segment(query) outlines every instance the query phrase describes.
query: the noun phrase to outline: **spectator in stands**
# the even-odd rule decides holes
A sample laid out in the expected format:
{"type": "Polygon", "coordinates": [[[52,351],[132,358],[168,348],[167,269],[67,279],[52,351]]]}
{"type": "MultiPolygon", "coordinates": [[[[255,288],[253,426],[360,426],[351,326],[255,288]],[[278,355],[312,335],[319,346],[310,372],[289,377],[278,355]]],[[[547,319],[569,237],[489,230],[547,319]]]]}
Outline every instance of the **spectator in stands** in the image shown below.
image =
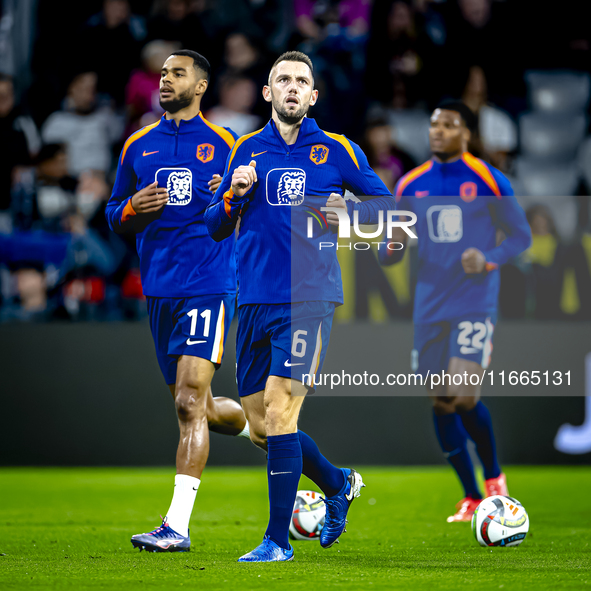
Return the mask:
{"type": "Polygon", "coordinates": [[[368,158],[369,163],[376,171],[389,189],[393,191],[396,183],[401,177],[417,165],[412,158],[404,151],[397,147],[394,139],[396,131],[390,126],[385,118],[375,118],[370,120],[366,128],[363,145],[364,151],[368,158]]]}
{"type": "Polygon", "coordinates": [[[138,65],[140,45],[146,34],[143,18],[132,15],[129,0],[103,0],[102,10],[90,18],[80,33],[80,44],[83,49],[78,57],[78,71],[89,70],[96,72],[98,76],[98,91],[115,99],[117,105],[122,105],[124,100],[124,90],[131,70],[138,65]]]}
{"type": "Polygon", "coordinates": [[[369,29],[369,20],[371,4],[368,0],[342,0],[338,2],[316,2],[312,0],[294,0],[294,5],[297,29],[302,37],[313,44],[318,44],[331,36],[342,35],[352,39],[366,36],[369,29]]]}
{"type": "Polygon", "coordinates": [[[517,126],[506,112],[494,106],[488,102],[488,88],[485,73],[480,66],[475,65],[470,68],[468,77],[462,97],[463,102],[474,112],[478,120],[478,133],[474,135],[473,143],[470,147],[471,153],[478,154],[504,173],[509,172],[510,164],[509,155],[517,149],[517,126]]]}
{"type": "Polygon", "coordinates": [[[77,177],[84,171],[93,170],[105,173],[110,171],[113,145],[120,137],[122,132],[122,123],[110,107],[97,107],[97,75],[93,72],[85,72],[75,77],[68,87],[63,109],[50,115],[42,129],[43,140],[47,143],[62,143],[66,145],[69,165],[69,174],[77,177]]]}
{"type": "Polygon", "coordinates": [[[535,317],[539,319],[554,319],[561,317],[561,299],[563,287],[564,274],[566,266],[567,247],[560,240],[554,220],[550,212],[545,206],[535,205],[527,209],[526,214],[532,233],[532,245],[529,251],[530,255],[535,283],[535,317]]]}
{"type": "Polygon", "coordinates": [[[397,102],[394,108],[403,108],[408,105],[400,105],[400,85],[404,87],[405,102],[410,106],[425,100],[436,101],[440,91],[438,82],[441,76],[438,68],[424,69],[430,64],[438,63],[441,48],[435,44],[430,36],[420,26],[425,20],[421,14],[418,18],[409,2],[402,0],[375,3],[372,15],[372,33],[368,41],[366,78],[367,88],[371,97],[385,104],[392,104],[395,97],[397,102]]]}
{"type": "Polygon", "coordinates": [[[239,22],[243,30],[257,30],[257,35],[264,43],[267,50],[272,54],[280,54],[287,50],[287,44],[294,30],[293,0],[247,0],[245,3],[250,14],[250,23],[239,22]]]}
{"type": "Polygon", "coordinates": [[[415,11],[415,17],[418,23],[418,28],[424,31],[434,45],[440,48],[444,46],[447,39],[447,32],[445,22],[440,12],[434,6],[436,0],[413,0],[412,4],[415,11]]]}
{"type": "Polygon", "coordinates": [[[256,101],[257,91],[255,83],[247,77],[227,75],[219,81],[219,95],[220,101],[218,105],[207,111],[206,118],[213,123],[230,128],[240,136],[245,135],[261,127],[261,118],[251,113],[256,101]]]}
{"type": "Polygon", "coordinates": [[[20,106],[15,106],[14,88],[12,78],[0,73],[0,211],[2,218],[0,225],[0,231],[9,231],[10,226],[8,212],[10,204],[11,187],[16,168],[20,166],[29,166],[40,147],[40,138],[36,127],[32,119],[25,114],[20,106]]]}
{"type": "Polygon", "coordinates": [[[36,160],[36,167],[21,174],[13,189],[15,226],[23,230],[39,227],[51,231],[62,231],[62,219],[75,211],[86,220],[91,220],[108,197],[109,190],[102,174],[89,170],[82,173],[78,180],[68,174],[68,161],[65,147],[60,144],[49,144],[43,146],[36,160]]]}
{"type": "Polygon", "coordinates": [[[133,71],[126,87],[126,99],[128,126],[124,134],[126,138],[139,128],[152,123],[159,119],[164,112],[160,105],[159,98],[159,84],[162,65],[169,55],[181,48],[179,43],[160,40],[155,40],[145,44],[141,54],[142,68],[133,71]]]}
{"type": "Polygon", "coordinates": [[[449,59],[455,66],[446,73],[454,87],[445,90],[455,95],[460,92],[467,70],[475,63],[480,65],[488,75],[489,93],[496,97],[510,94],[516,81],[515,70],[520,68],[520,52],[515,52],[510,43],[502,43],[501,39],[511,39],[523,32],[517,28],[515,16],[512,12],[514,3],[494,2],[490,0],[458,0],[457,5],[453,4],[449,6],[447,22],[449,59]]]}
{"type": "Polygon", "coordinates": [[[7,301],[0,308],[0,322],[23,321],[43,322],[50,318],[51,310],[48,304],[47,279],[43,263],[36,261],[23,261],[9,266],[10,276],[7,301]]]}
{"type": "Polygon", "coordinates": [[[49,144],[43,146],[36,160],[36,167],[21,174],[13,189],[13,209],[16,227],[22,230],[27,230],[39,227],[49,230],[59,230],[61,218],[75,207],[75,195],[76,179],[68,175],[68,164],[65,146],[58,144],[49,144]]]}
{"type": "MultiPolygon", "coordinates": [[[[238,32],[231,34],[226,38],[224,48],[224,68],[217,73],[214,82],[223,80],[226,76],[250,78],[254,82],[257,89],[255,106],[253,108],[254,113],[264,118],[268,117],[268,105],[262,97],[262,87],[267,84],[269,68],[265,56],[261,51],[257,42],[243,33],[238,32]]],[[[219,101],[220,88],[217,92],[219,101]]]]}
{"type": "Polygon", "coordinates": [[[363,117],[366,99],[363,87],[363,79],[365,68],[365,46],[369,29],[369,18],[372,4],[366,0],[349,0],[318,2],[307,0],[295,0],[294,5],[298,33],[291,43],[311,57],[315,67],[315,74],[323,79],[324,100],[330,104],[330,109],[325,109],[320,123],[330,129],[338,128],[345,134],[354,135],[363,133],[363,117]],[[340,100],[344,96],[348,97],[346,101],[340,100]]]}
{"type": "Polygon", "coordinates": [[[153,7],[153,15],[148,21],[148,40],[162,39],[169,41],[180,42],[183,48],[190,49],[209,55],[208,48],[208,42],[209,36],[196,12],[192,0],[155,0],[153,7]]]}

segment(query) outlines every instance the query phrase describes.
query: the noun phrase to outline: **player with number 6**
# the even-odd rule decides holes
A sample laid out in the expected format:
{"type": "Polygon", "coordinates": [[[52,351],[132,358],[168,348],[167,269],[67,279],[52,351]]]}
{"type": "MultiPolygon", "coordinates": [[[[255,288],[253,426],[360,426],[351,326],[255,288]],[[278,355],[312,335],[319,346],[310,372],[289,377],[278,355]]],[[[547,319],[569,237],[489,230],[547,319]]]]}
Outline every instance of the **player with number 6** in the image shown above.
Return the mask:
{"type": "Polygon", "coordinates": [[[360,223],[377,223],[379,212],[395,209],[392,195],[370,167],[361,149],[343,136],[322,131],[306,113],[317,100],[318,92],[314,87],[313,66],[308,56],[299,52],[289,52],[277,58],[262,95],[272,106],[272,118],[263,129],[238,139],[231,153],[222,182],[205,216],[210,233],[217,241],[232,237],[240,219],[237,242],[238,282],[237,382],[241,400],[251,427],[251,440],[268,452],[267,468],[271,516],[262,544],[240,558],[240,562],[291,561],[294,552],[288,541],[288,530],[300,477],[303,472],[319,486],[325,495],[326,519],[319,541],[324,548],[334,545],[344,530],[349,507],[363,485],[360,474],[351,469],[339,469],[326,460],[311,437],[298,429],[298,419],[306,391],[313,390],[313,383],[302,383],[307,375],[311,382],[322,366],[328,343],[335,306],[343,303],[343,292],[336,250],[319,249],[320,241],[334,238],[338,216],[334,211],[322,212],[322,207],[345,208],[351,217],[357,210],[360,223]],[[343,199],[345,186],[361,198],[359,202],[343,199]],[[307,235],[309,217],[317,223],[313,238],[307,235]]]}

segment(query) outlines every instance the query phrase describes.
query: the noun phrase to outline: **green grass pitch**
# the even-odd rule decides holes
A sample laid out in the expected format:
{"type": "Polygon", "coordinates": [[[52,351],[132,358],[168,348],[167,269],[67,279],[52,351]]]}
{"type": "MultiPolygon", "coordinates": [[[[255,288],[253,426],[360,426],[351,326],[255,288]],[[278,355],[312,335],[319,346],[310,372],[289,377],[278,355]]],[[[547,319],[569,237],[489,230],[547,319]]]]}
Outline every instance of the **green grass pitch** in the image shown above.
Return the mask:
{"type": "MultiPolygon", "coordinates": [[[[520,548],[480,548],[472,536],[469,524],[447,524],[445,519],[460,496],[460,488],[449,468],[358,468],[368,486],[353,504],[348,529],[340,544],[323,551],[317,541],[294,542],[295,558],[292,563],[240,565],[235,560],[260,542],[267,520],[266,474],[263,467],[230,469],[210,468],[205,472],[191,521],[192,547],[191,553],[153,554],[132,549],[129,539],[132,534],[150,530],[159,523],[158,513],[167,511],[172,489],[174,469],[56,469],[0,468],[0,589],[174,589],[178,587],[200,589],[369,589],[471,589],[578,589],[591,588],[591,468],[509,467],[507,471],[510,491],[523,503],[530,516],[530,533],[520,548]]],[[[316,488],[303,478],[300,489],[316,488]]]]}

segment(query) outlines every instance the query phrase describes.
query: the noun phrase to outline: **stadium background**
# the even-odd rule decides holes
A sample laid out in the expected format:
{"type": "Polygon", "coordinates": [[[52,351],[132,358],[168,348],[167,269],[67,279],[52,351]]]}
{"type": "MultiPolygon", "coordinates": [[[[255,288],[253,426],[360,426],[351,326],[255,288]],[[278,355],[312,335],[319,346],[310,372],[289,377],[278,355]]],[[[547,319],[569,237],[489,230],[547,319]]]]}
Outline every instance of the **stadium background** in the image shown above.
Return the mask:
{"type": "MultiPolygon", "coordinates": [[[[551,11],[530,11],[524,2],[479,0],[415,1],[202,0],[126,1],[2,0],[0,30],[0,386],[4,422],[0,437],[2,465],[170,465],[178,439],[171,401],[159,373],[147,325],[133,242],[109,233],[103,214],[121,144],[127,135],[161,115],[154,97],[162,57],[181,45],[204,53],[213,65],[213,78],[202,107],[207,118],[245,133],[264,125],[269,113],[259,94],[273,59],[284,50],[299,48],[313,57],[321,99],[311,114],[324,129],[348,135],[363,146],[372,164],[391,189],[402,174],[428,157],[427,130],[430,109],[443,97],[462,97],[479,115],[479,133],[470,149],[508,174],[528,215],[535,240],[529,252],[502,269],[501,320],[495,341],[494,369],[573,370],[572,387],[485,389],[498,431],[501,460],[508,463],[588,463],[591,445],[591,368],[585,382],[585,357],[591,350],[591,137],[589,131],[591,40],[580,2],[562,2],[551,11]],[[555,437],[565,423],[578,426],[576,444],[556,450],[555,437]],[[148,429],[159,432],[159,448],[148,451],[136,442],[148,429]]],[[[397,389],[392,396],[371,397],[371,391],[336,399],[321,392],[307,401],[301,424],[315,433],[327,455],[341,461],[386,464],[443,464],[431,427],[429,404],[421,390],[397,389]],[[344,423],[363,435],[353,445],[338,427],[344,423]]],[[[387,373],[407,372],[411,343],[412,288],[416,269],[413,250],[403,263],[385,271],[378,266],[374,253],[341,251],[346,303],[339,311],[326,367],[340,371],[339,362],[358,346],[388,355],[387,373]]],[[[227,438],[213,436],[210,464],[263,463],[262,453],[227,438]]],[[[215,393],[235,396],[232,337],[225,363],[214,381],[215,393]]]]}

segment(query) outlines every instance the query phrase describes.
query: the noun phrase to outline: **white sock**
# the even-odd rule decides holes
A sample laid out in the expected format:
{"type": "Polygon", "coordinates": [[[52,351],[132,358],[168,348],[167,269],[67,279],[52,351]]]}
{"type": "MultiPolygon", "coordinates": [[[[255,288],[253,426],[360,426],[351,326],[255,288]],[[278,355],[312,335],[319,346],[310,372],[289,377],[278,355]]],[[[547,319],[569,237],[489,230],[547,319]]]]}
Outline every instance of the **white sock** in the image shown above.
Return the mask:
{"type": "Polygon", "coordinates": [[[185,537],[189,535],[188,527],[198,488],[200,484],[200,479],[182,474],[175,475],[175,484],[173,498],[165,520],[172,529],[181,535],[185,537]]]}
{"type": "Polygon", "coordinates": [[[247,419],[243,430],[238,434],[235,436],[239,437],[243,437],[246,438],[250,440],[250,436],[249,423],[247,419]]]}

